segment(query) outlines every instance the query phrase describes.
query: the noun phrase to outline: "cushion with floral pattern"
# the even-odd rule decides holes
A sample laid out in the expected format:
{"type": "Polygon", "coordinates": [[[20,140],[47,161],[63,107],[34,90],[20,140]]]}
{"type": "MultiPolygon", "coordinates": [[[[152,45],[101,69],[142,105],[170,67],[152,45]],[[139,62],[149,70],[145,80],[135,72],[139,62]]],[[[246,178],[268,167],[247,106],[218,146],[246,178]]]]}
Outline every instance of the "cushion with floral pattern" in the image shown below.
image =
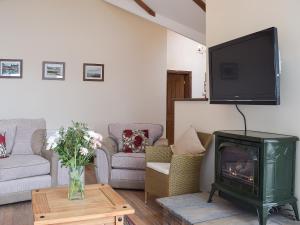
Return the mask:
{"type": "Polygon", "coordinates": [[[5,133],[0,133],[0,158],[5,158],[7,155],[6,146],[5,137],[5,133]]]}
{"type": "Polygon", "coordinates": [[[126,153],[144,153],[145,151],[146,146],[150,145],[149,144],[149,131],[147,130],[141,130],[133,129],[135,130],[126,129],[125,131],[124,129],[122,136],[123,146],[122,151],[126,153]]]}

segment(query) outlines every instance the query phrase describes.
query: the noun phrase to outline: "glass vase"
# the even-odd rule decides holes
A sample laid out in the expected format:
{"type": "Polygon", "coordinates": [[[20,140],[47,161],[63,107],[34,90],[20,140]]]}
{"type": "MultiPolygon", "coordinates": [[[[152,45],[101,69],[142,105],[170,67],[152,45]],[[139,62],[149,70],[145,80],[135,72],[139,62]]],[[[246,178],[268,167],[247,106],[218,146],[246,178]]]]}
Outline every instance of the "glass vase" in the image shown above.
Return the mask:
{"type": "Polygon", "coordinates": [[[84,199],[84,195],[85,177],[85,173],[84,171],[85,167],[83,166],[78,166],[76,167],[69,167],[69,179],[68,198],[70,200],[80,200],[84,199]]]}

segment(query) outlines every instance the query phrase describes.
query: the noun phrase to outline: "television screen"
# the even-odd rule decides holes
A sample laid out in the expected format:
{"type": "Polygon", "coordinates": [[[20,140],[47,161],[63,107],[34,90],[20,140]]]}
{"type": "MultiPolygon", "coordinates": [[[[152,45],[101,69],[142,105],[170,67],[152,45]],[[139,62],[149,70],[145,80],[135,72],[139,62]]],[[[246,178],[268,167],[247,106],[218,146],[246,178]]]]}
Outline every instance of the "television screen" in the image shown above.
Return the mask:
{"type": "Polygon", "coordinates": [[[209,48],[209,63],[210,85],[210,102],[214,104],[248,104],[271,105],[279,104],[279,58],[277,38],[277,28],[271,28],[239,38],[213,47],[209,48]]]}

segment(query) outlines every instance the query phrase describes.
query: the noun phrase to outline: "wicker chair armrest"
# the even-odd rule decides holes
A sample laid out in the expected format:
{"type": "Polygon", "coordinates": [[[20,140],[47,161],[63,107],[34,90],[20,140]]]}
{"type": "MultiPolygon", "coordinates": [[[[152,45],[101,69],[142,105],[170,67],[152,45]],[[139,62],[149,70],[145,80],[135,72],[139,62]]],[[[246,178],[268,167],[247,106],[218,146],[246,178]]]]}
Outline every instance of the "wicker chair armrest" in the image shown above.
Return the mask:
{"type": "Polygon", "coordinates": [[[200,167],[200,165],[201,161],[204,156],[204,154],[191,155],[191,154],[182,155],[178,155],[174,154],[172,157],[170,171],[170,175],[173,171],[173,173],[177,173],[188,172],[196,169],[200,167]]]}
{"type": "Polygon", "coordinates": [[[199,154],[197,155],[173,155],[171,162],[170,168],[169,179],[169,189],[170,195],[176,195],[190,193],[198,192],[200,185],[200,170],[202,158],[204,157],[204,154],[199,154]]]}
{"type": "Polygon", "coordinates": [[[153,146],[168,146],[168,139],[164,138],[161,138],[155,142],[153,146]]]}
{"type": "Polygon", "coordinates": [[[171,162],[172,154],[171,148],[167,146],[148,146],[146,149],[146,162],[165,162],[169,163],[171,162]]]}

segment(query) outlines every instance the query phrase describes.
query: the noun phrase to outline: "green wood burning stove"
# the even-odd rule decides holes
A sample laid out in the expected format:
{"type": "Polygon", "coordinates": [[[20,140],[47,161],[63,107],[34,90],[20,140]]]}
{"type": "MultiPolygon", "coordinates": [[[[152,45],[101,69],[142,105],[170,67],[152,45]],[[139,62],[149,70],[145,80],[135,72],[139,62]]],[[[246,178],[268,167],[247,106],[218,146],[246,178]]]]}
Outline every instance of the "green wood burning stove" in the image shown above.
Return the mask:
{"type": "Polygon", "coordinates": [[[293,207],[296,219],[299,220],[299,216],[297,206],[297,200],[294,196],[295,162],[297,137],[284,135],[251,131],[218,131],[214,133],[216,138],[215,145],[215,183],[212,184],[212,188],[208,202],[211,202],[214,192],[218,190],[233,199],[240,201],[256,208],[258,215],[260,225],[266,225],[268,213],[271,208],[280,205],[289,204],[293,207]]]}

